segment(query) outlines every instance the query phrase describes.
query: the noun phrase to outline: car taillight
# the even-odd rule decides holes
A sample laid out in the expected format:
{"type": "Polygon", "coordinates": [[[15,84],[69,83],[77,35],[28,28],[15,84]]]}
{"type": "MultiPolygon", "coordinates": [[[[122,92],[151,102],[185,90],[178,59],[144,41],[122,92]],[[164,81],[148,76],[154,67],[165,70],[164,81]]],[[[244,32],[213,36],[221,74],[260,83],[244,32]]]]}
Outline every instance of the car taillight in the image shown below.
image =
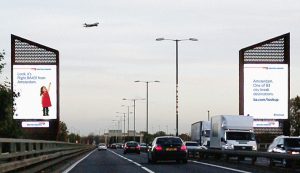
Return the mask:
{"type": "Polygon", "coordinates": [[[182,145],[181,148],[182,151],[186,151],[187,149],[188,148],[184,145],[182,145]]]}
{"type": "Polygon", "coordinates": [[[157,151],[162,151],[163,150],[161,146],[156,146],[155,149],[157,151]]]}
{"type": "Polygon", "coordinates": [[[140,150],[140,146],[136,146],[136,149],[140,150]]]}
{"type": "Polygon", "coordinates": [[[300,154],[300,152],[296,151],[287,151],[288,154],[300,154]]]}

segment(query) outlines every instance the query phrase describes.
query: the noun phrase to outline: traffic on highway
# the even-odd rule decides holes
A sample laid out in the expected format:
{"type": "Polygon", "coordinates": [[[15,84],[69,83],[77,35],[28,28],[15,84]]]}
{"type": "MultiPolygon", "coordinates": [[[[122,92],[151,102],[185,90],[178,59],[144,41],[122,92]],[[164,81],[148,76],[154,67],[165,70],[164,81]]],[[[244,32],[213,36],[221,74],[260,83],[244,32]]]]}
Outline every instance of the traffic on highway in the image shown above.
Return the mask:
{"type": "MultiPolygon", "coordinates": [[[[253,129],[253,118],[248,116],[224,115],[212,116],[211,121],[194,123],[191,127],[192,137],[190,141],[185,141],[176,136],[167,136],[161,135],[155,138],[148,143],[141,143],[134,141],[128,141],[124,143],[108,143],[106,149],[106,144],[101,143],[97,145],[98,152],[93,151],[67,169],[64,173],[72,173],[81,172],[86,169],[90,172],[147,172],[151,173],[158,172],[206,172],[210,173],[219,172],[238,172],[242,173],[255,172],[300,172],[299,165],[299,159],[289,158],[288,156],[295,156],[299,157],[300,147],[300,137],[280,136],[276,137],[265,152],[258,151],[258,147],[253,129]],[[275,156],[277,154],[285,154],[283,158],[275,156]],[[274,155],[267,155],[269,153],[274,155]]],[[[146,139],[139,138],[142,141],[146,139]]]]}
{"type": "Polygon", "coordinates": [[[48,1],[27,0],[23,1],[1,1],[0,64],[0,173],[22,172],[37,173],[63,172],[68,173],[196,173],[300,173],[300,67],[300,21],[300,0],[283,1],[279,0],[234,0],[218,1],[192,0],[188,1],[174,0],[152,1],[129,0],[113,1],[98,0],[86,1],[77,0],[67,1],[56,0],[48,1]]]}
{"type": "MultiPolygon", "coordinates": [[[[249,166],[246,160],[238,164],[237,165],[237,161],[227,162],[220,160],[217,161],[215,160],[204,159],[200,160],[190,158],[185,162],[178,162],[177,157],[170,153],[175,152],[168,149],[170,147],[163,147],[163,149],[159,148],[157,152],[164,152],[159,156],[155,162],[149,160],[149,155],[151,155],[151,152],[145,152],[137,153],[133,152],[124,154],[125,148],[109,148],[106,150],[94,150],[78,161],[66,169],[63,173],[80,173],[84,172],[97,173],[101,172],[106,173],[116,173],[120,172],[125,173],[163,173],[167,172],[182,173],[193,173],[193,172],[197,173],[201,172],[212,173],[247,173],[254,172],[258,173],[289,172],[300,172],[296,169],[291,170],[280,167],[278,167],[271,169],[262,165],[268,164],[266,160],[259,160],[261,166],[249,166]]],[[[161,138],[169,138],[168,136],[161,138]]],[[[151,146],[157,149],[157,144],[156,147],[151,146]]],[[[182,144],[180,148],[182,148],[182,144]]]]}

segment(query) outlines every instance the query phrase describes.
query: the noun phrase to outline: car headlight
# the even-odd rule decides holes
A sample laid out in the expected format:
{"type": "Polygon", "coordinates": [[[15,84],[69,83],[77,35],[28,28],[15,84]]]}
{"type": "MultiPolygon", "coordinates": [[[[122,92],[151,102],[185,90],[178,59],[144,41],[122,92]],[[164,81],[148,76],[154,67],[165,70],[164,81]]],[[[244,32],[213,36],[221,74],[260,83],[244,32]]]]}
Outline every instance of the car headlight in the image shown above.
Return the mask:
{"type": "Polygon", "coordinates": [[[224,149],[226,149],[230,150],[234,149],[234,148],[233,144],[225,144],[224,149]]]}
{"type": "Polygon", "coordinates": [[[257,146],[255,144],[253,147],[252,145],[252,150],[256,151],[257,150],[257,146]]]}

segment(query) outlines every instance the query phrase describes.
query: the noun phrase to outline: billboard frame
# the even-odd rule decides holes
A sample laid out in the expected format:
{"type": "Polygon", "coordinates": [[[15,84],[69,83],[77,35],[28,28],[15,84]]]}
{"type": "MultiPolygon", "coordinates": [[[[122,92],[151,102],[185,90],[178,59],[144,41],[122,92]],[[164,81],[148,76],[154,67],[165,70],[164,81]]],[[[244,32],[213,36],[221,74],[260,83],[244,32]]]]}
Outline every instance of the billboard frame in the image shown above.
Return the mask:
{"type": "MultiPolygon", "coordinates": [[[[57,108],[56,113],[56,119],[51,119],[47,120],[43,119],[26,119],[26,121],[49,121],[49,128],[22,128],[25,133],[26,137],[29,137],[35,139],[56,140],[59,129],[60,115],[60,103],[59,105],[60,96],[59,98],[60,92],[59,88],[60,84],[59,82],[60,80],[59,55],[59,51],[55,49],[46,46],[32,41],[15,35],[11,34],[11,88],[14,92],[13,83],[13,69],[14,65],[56,65],[56,103],[57,108]],[[15,57],[17,53],[18,57],[15,57]],[[24,55],[24,57],[21,56],[24,55]]],[[[25,120],[25,119],[14,119],[20,123],[25,120]]]]}
{"type": "MultiPolygon", "coordinates": [[[[282,131],[284,135],[289,135],[289,124],[288,120],[290,115],[290,101],[289,103],[290,95],[290,32],[285,34],[281,35],[267,40],[250,46],[244,48],[239,51],[239,114],[244,116],[244,64],[288,64],[288,104],[288,119],[284,120],[277,120],[282,123],[282,131]]],[[[275,130],[277,129],[272,129],[275,130]]]]}

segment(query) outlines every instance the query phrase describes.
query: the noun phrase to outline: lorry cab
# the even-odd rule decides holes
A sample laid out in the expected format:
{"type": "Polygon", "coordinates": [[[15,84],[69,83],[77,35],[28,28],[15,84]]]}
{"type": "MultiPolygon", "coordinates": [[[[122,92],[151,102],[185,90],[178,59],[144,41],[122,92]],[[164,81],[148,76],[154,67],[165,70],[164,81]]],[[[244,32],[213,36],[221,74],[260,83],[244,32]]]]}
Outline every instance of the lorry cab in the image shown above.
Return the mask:
{"type": "Polygon", "coordinates": [[[254,132],[250,131],[229,130],[225,130],[224,138],[221,138],[222,146],[222,150],[246,150],[248,151],[257,150],[257,146],[254,132]]]}
{"type": "Polygon", "coordinates": [[[253,117],[248,116],[232,115],[218,115],[211,118],[211,123],[210,144],[210,148],[212,149],[231,150],[246,150],[250,151],[257,150],[257,144],[255,139],[255,135],[253,131],[253,117]]]}
{"type": "Polygon", "coordinates": [[[199,143],[201,147],[202,146],[209,147],[210,143],[210,138],[211,122],[209,121],[199,121],[197,122],[192,124],[191,127],[191,140],[199,143]]]}

